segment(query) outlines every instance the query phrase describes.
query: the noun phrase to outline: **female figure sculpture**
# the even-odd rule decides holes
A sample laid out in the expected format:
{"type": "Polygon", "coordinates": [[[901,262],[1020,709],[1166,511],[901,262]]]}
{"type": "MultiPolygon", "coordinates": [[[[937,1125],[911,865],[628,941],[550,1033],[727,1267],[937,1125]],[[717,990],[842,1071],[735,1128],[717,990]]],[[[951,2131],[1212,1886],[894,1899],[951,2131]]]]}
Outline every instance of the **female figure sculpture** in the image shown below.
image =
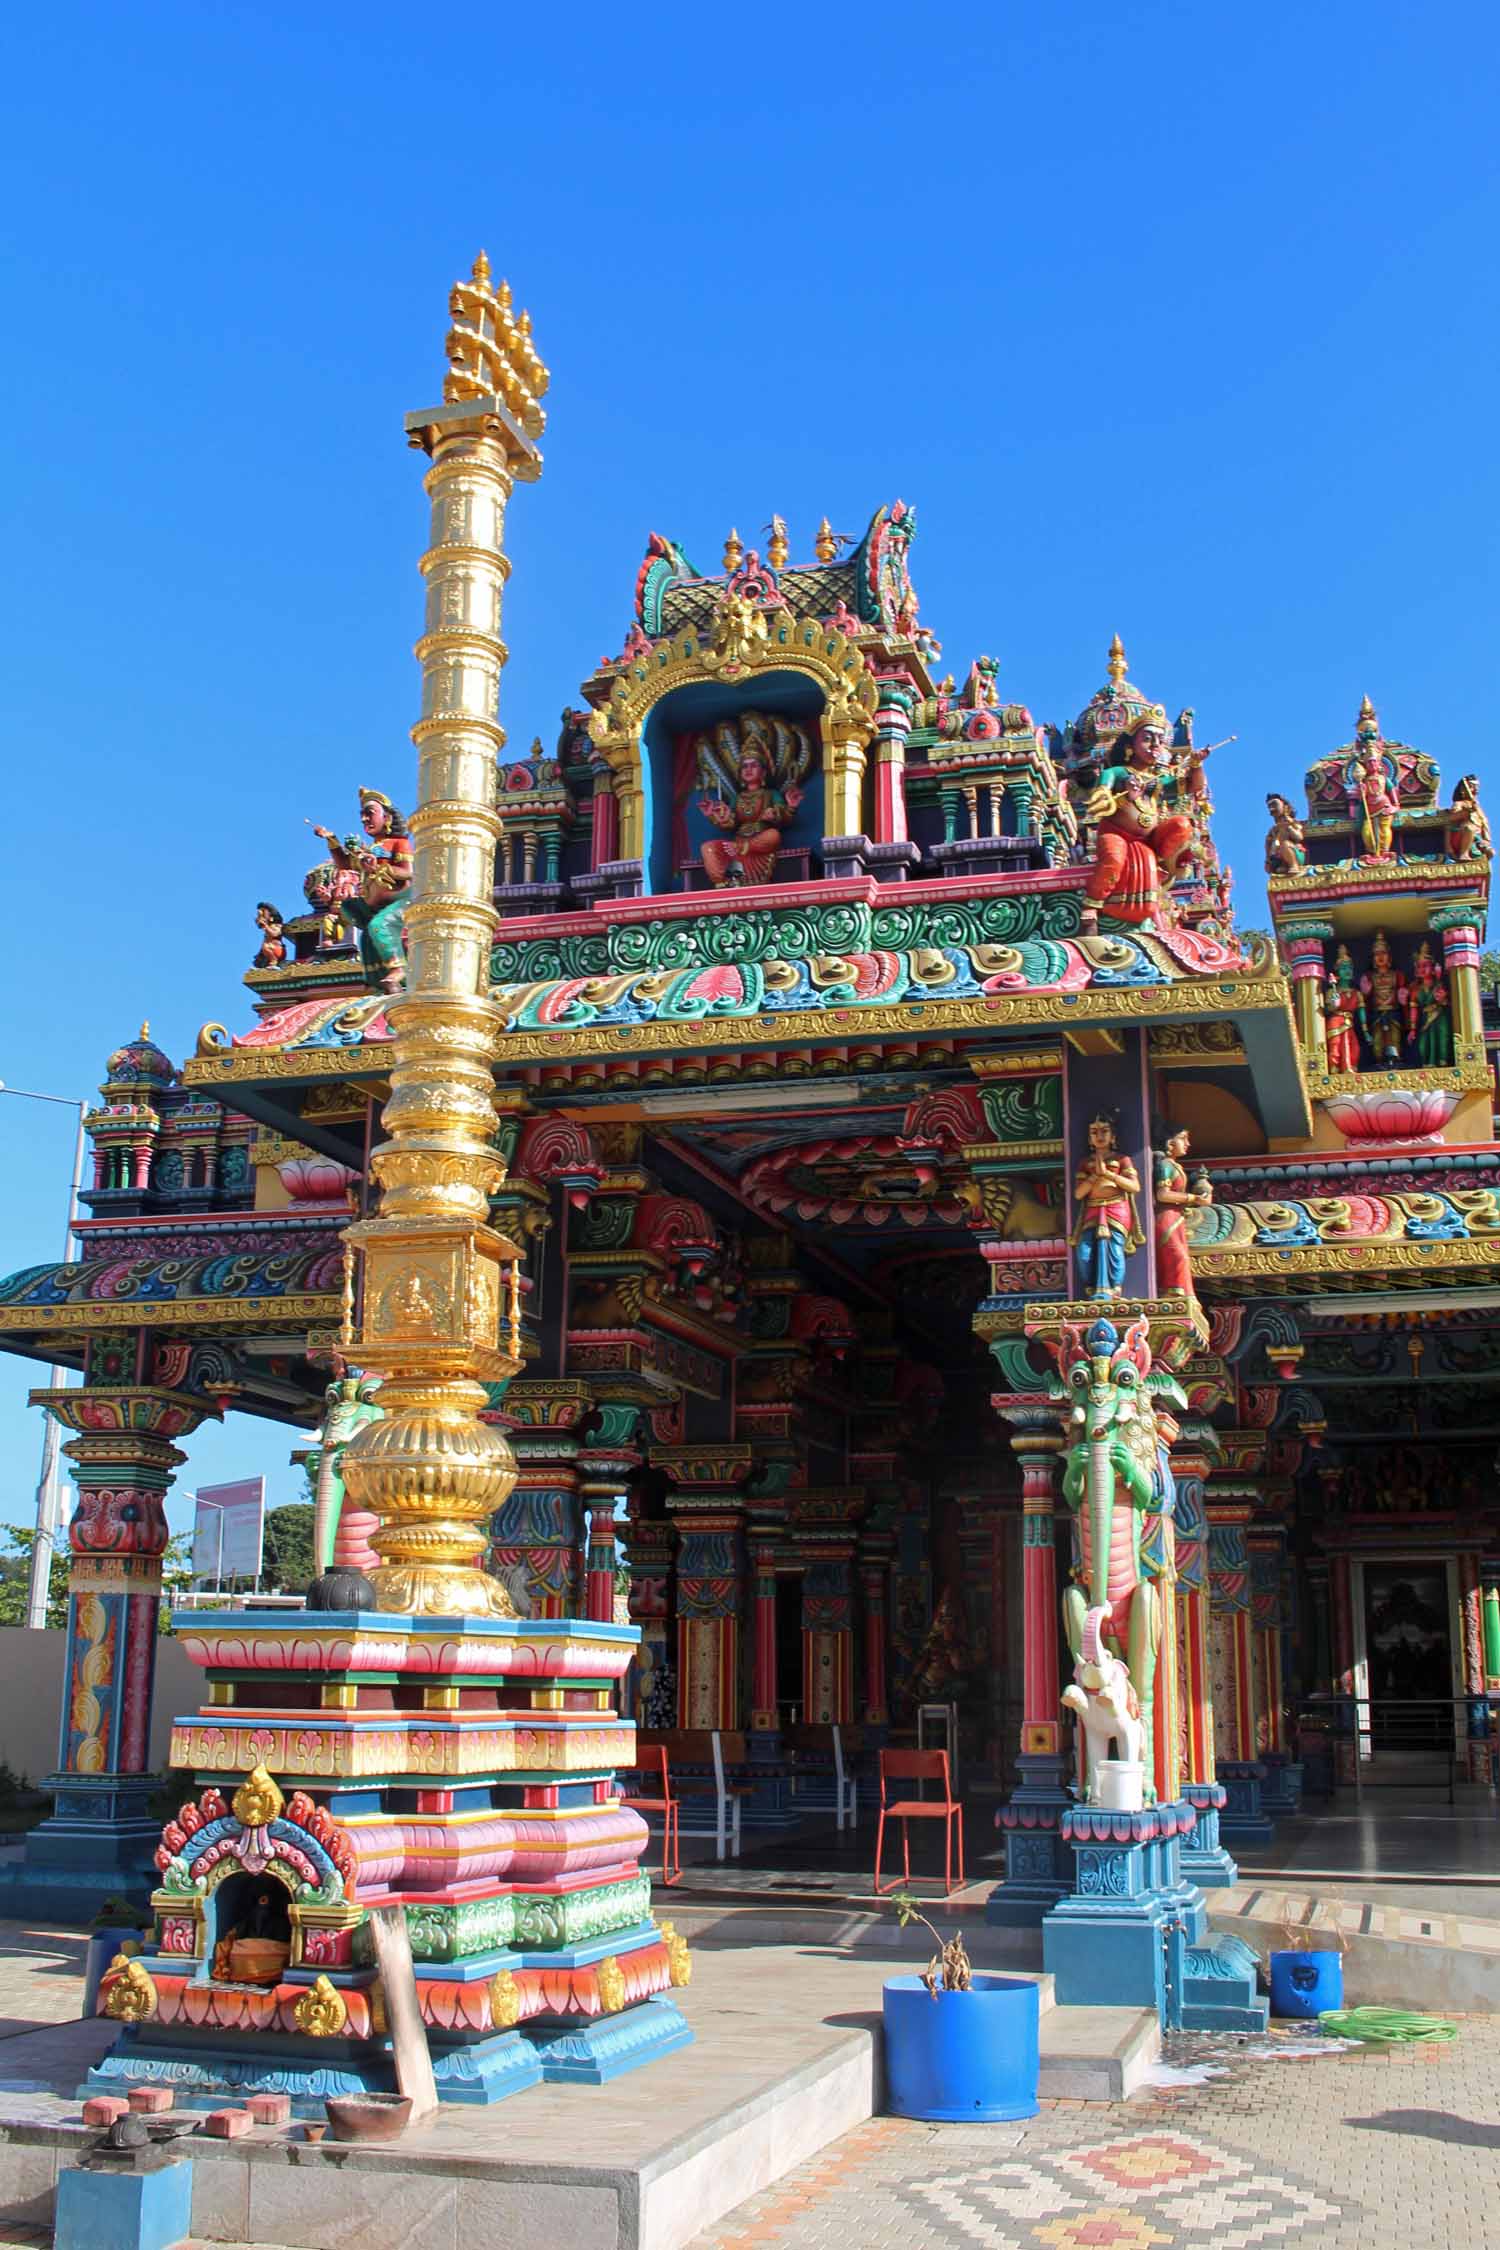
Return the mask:
{"type": "Polygon", "coordinates": [[[1414,1046],[1418,1063],[1425,1068],[1448,1068],[1454,1064],[1454,1047],[1448,988],[1428,941],[1423,939],[1416,954],[1407,991],[1407,1033],[1414,1046]]]}
{"type": "Polygon", "coordinates": [[[1359,1066],[1358,1020],[1362,1011],[1360,996],[1356,988],[1353,965],[1347,946],[1340,944],[1334,966],[1326,980],[1323,1003],[1325,1023],[1327,1066],[1330,1072],[1355,1072],[1359,1066]]]}
{"type": "Polygon", "coordinates": [[[1169,754],[1164,714],[1159,710],[1146,712],[1114,745],[1118,762],[1106,768],[1086,804],[1086,818],[1096,826],[1096,858],[1085,885],[1087,898],[1117,921],[1141,925],[1162,913],[1161,885],[1172,880],[1194,843],[1194,825],[1188,814],[1168,811],[1168,784],[1176,779],[1169,754]]]}
{"type": "Polygon", "coordinates": [[[412,878],[413,850],[405,820],[387,795],[364,787],[359,792],[365,844],[354,838],[339,839],[328,829],[314,824],[314,831],[328,846],[333,867],[355,874],[359,888],[341,899],[338,911],[359,930],[359,945],[368,983],[374,990],[399,991],[404,980],[403,923],[412,878]]]}
{"type": "Polygon", "coordinates": [[[1192,1299],[1196,1296],[1189,1254],[1185,1211],[1212,1204],[1212,1189],[1206,1184],[1191,1186],[1184,1163],[1191,1141],[1186,1128],[1170,1132],[1153,1158],[1153,1206],[1155,1222],[1156,1286],[1158,1294],[1177,1290],[1192,1299]]]}
{"type": "Polygon", "coordinates": [[[1127,1254],[1143,1242],[1136,1200],[1141,1184],[1133,1162],[1118,1149],[1115,1119],[1101,1112],[1089,1125],[1089,1152],[1074,1178],[1074,1192],[1077,1211],[1072,1236],[1083,1293],[1095,1298],[1118,1297],[1124,1286],[1127,1254]]]}

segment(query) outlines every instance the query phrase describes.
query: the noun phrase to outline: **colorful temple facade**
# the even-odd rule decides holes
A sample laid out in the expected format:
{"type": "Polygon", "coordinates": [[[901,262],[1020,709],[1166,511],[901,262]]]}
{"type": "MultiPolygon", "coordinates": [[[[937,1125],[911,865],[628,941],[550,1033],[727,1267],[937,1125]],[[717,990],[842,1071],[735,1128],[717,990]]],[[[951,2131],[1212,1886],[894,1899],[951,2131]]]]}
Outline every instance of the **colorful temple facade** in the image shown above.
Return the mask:
{"type": "MultiPolygon", "coordinates": [[[[443,471],[443,428],[414,417],[433,496],[417,815],[393,757],[305,879],[299,914],[260,902],[248,1008],[227,998],[180,1063],[142,1035],[109,1058],[80,1261],[0,1281],[0,1346],[82,1371],[82,1388],[46,1394],[77,1470],[69,1689],[51,1822],[34,1865],[124,1873],[161,1844],[141,1807],[166,1487],[197,1424],[232,1410],[285,1423],[295,1444],[354,1406],[352,1446],[413,1413],[409,1357],[432,1347],[515,1480],[483,1514],[484,1560],[535,1633],[552,1620],[614,1631],[616,1569],[629,1573],[630,1657],[588,1681],[644,1726],[743,1730],[771,1764],[793,1728],[904,1729],[920,1703],[956,1704],[963,1758],[1005,1781],[1009,1866],[996,1918],[1037,1919],[1069,1889],[1074,1791],[1110,1749],[1143,1765],[1145,1807],[1197,1806],[1183,1861],[1204,1882],[1295,1798],[1298,1751],[1320,1743],[1342,1777],[1383,1741],[1381,1706],[1425,1707],[1427,1735],[1487,1779],[1500,1666],[1500,1151],[1480,971],[1492,845],[1472,776],[1445,793],[1433,759],[1385,735],[1375,708],[1268,813],[1269,934],[1239,935],[1213,832],[1209,748],[1132,680],[1119,639],[1078,717],[1058,726],[1003,698],[993,657],[948,671],[913,586],[914,509],[883,505],[857,541],[820,526],[803,561],[779,517],[760,551],[731,534],[715,571],[652,535],[621,648],[590,671],[553,744],[513,758],[493,717],[500,585],[494,480],[443,471]],[[407,1045],[446,991],[468,1142],[445,1155],[407,1045]],[[432,753],[465,718],[496,779],[474,787],[465,833],[437,838],[432,753]],[[441,1177],[422,1214],[405,1207],[424,1150],[441,1177]]],[[[375,1573],[382,1609],[410,1607],[389,1516],[361,1470],[338,1514],[337,1425],[321,1450],[322,1559],[375,1573]]],[[[482,398],[510,305],[480,268],[455,294],[448,415],[482,398]]],[[[406,1692],[344,1670],[341,1709],[406,1692]]],[[[210,1705],[240,1700],[223,1647],[210,1658],[210,1705]]],[[[296,806],[270,892],[295,868],[296,806]]]]}

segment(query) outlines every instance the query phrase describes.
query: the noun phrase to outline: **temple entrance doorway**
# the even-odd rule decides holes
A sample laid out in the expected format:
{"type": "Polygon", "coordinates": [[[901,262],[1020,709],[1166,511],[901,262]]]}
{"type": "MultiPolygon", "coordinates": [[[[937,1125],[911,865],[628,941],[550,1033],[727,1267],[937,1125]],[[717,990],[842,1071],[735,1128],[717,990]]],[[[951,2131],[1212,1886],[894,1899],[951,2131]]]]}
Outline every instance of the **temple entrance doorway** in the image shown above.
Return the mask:
{"type": "Polygon", "coordinates": [[[1370,1560],[1355,1564],[1361,1584],[1356,1610],[1363,1645],[1359,1653],[1360,1694],[1370,1700],[1362,1715],[1363,1755],[1387,1758],[1436,1753],[1446,1755],[1459,1734],[1454,1623],[1457,1595],[1455,1566],[1449,1557],[1413,1557],[1370,1560]]]}

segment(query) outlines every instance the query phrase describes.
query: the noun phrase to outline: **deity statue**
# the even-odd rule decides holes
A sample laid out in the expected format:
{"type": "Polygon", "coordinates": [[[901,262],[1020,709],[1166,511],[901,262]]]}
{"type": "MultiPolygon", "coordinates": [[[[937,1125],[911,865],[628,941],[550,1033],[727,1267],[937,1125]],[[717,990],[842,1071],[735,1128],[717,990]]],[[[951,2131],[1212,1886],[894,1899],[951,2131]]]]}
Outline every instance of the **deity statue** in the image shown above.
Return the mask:
{"type": "Polygon", "coordinates": [[[1408,996],[1406,987],[1395,967],[1384,931],[1377,931],[1373,940],[1370,971],[1360,980],[1359,1026],[1377,1068],[1398,1069],[1402,1059],[1404,1019],[1408,996]]]}
{"type": "Polygon", "coordinates": [[[1448,989],[1439,963],[1434,959],[1429,941],[1422,940],[1413,962],[1407,992],[1407,1033],[1414,1047],[1417,1061],[1423,1068],[1449,1068],[1454,1064],[1454,1044],[1448,989]]]}
{"type": "Polygon", "coordinates": [[[261,945],[252,962],[252,967],[258,969],[281,967],[287,959],[287,947],[284,935],[284,920],[277,908],[267,901],[258,902],[256,910],[256,924],[262,935],[261,945]]]}
{"type": "Polygon", "coordinates": [[[412,876],[413,852],[406,821],[387,795],[362,787],[359,793],[365,841],[350,836],[341,840],[328,829],[314,824],[314,833],[326,842],[333,867],[357,876],[357,888],[341,899],[339,912],[359,930],[359,946],[368,984],[374,989],[399,992],[405,979],[403,926],[412,876]]]}
{"type": "Polygon", "coordinates": [[[1161,886],[1169,884],[1192,848],[1195,824],[1187,814],[1168,810],[1179,777],[1171,759],[1164,712],[1154,706],[1113,744],[1117,762],[1105,768],[1086,803],[1086,817],[1096,827],[1096,857],[1086,882],[1086,894],[1094,909],[1103,908],[1113,919],[1138,925],[1157,918],[1162,911],[1161,886]]]}
{"type": "Polygon", "coordinates": [[[1166,1134],[1163,1145],[1153,1156],[1153,1205],[1155,1225],[1156,1283],[1158,1294],[1178,1290],[1192,1299],[1196,1296],[1189,1254],[1185,1210],[1205,1207],[1212,1203],[1212,1191],[1205,1174],[1190,1184],[1184,1161],[1191,1143],[1188,1131],[1180,1127],[1166,1134]]]}
{"type": "Polygon", "coordinates": [[[1360,835],[1364,858],[1379,861],[1391,860],[1394,820],[1400,805],[1387,769],[1385,753],[1378,737],[1366,737],[1364,729],[1358,755],[1357,791],[1361,807],[1360,835]]]}
{"type": "Polygon", "coordinates": [[[1461,778],[1455,786],[1453,803],[1448,812],[1448,823],[1445,834],[1445,851],[1450,860],[1493,857],[1493,844],[1489,822],[1478,801],[1478,776],[1468,775],[1461,778]]]}
{"type": "Polygon", "coordinates": [[[696,738],[697,775],[704,792],[696,801],[698,810],[724,834],[701,845],[700,860],[715,887],[769,882],[782,837],[803,797],[802,785],[813,763],[813,741],[806,728],[762,713],[748,712],[696,738]]]}
{"type": "MultiPolygon", "coordinates": [[[[1076,1515],[1078,1562],[1062,1601],[1067,1642],[1075,1660],[1074,1682],[1062,1702],[1079,1716],[1087,1740],[1089,1795],[1097,1790],[1099,1764],[1115,1744],[1115,1756],[1144,1765],[1144,1795],[1155,1796],[1154,1693],[1158,1650],[1172,1623],[1160,1583],[1167,1569],[1161,1523],[1173,1515],[1176,1495],[1164,1438],[1156,1423],[1156,1400],[1185,1409],[1187,1401],[1174,1377],[1153,1367],[1146,1322],[1138,1320],[1124,1335],[1103,1316],[1085,1329],[1066,1323],[1053,1350],[1061,1381],[1053,1387],[1070,1405],[1062,1496],[1076,1515]]],[[[1173,1762],[1167,1745],[1161,1763],[1170,1783],[1173,1762]]]]}
{"type": "Polygon", "coordinates": [[[1265,804],[1272,819],[1265,846],[1265,865],[1268,874],[1297,874],[1305,869],[1307,862],[1303,825],[1287,797],[1274,792],[1267,795],[1265,804]]]}
{"type": "Polygon", "coordinates": [[[1101,1112],[1089,1125],[1089,1153],[1074,1177],[1074,1192],[1077,1211],[1072,1236],[1078,1271],[1086,1295],[1100,1299],[1117,1297],[1123,1292],[1127,1255],[1143,1243],[1136,1198],[1141,1184],[1132,1160],[1119,1151],[1114,1117],[1101,1112]]]}
{"type": "Polygon", "coordinates": [[[1332,1072],[1355,1072],[1359,1066],[1358,1022],[1363,1010],[1347,945],[1339,944],[1334,968],[1327,976],[1323,998],[1326,1039],[1327,1067],[1332,1072]]]}

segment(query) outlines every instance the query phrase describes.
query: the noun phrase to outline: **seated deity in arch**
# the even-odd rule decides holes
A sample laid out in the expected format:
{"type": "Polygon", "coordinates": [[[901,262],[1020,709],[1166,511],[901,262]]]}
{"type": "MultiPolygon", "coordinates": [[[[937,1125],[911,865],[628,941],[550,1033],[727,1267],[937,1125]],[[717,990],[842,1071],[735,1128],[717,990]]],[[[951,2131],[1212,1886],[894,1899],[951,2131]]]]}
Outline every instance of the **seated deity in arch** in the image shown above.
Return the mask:
{"type": "Polygon", "coordinates": [[[803,785],[813,765],[814,741],[806,727],[762,713],[746,712],[736,721],[725,721],[696,738],[693,746],[702,793],[696,807],[722,834],[703,843],[699,856],[714,886],[767,883],[772,877],[783,830],[790,824],[803,796],[803,785]]]}

